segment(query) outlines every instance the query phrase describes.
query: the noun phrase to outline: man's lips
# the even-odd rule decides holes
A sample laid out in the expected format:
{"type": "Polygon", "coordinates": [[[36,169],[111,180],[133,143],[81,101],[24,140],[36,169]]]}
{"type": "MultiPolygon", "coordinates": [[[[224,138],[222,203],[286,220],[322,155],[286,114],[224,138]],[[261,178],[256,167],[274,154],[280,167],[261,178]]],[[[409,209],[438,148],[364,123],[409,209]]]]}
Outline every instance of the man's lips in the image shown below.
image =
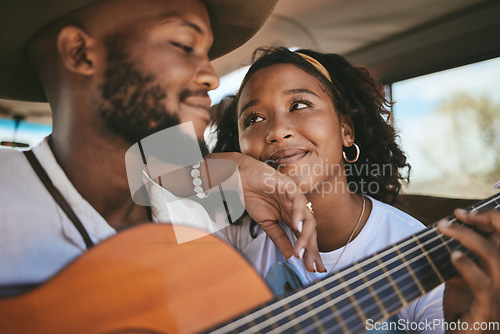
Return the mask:
{"type": "Polygon", "coordinates": [[[181,102],[187,106],[196,110],[203,116],[203,118],[209,119],[210,117],[210,111],[211,101],[209,97],[207,96],[191,96],[186,98],[181,102]]]}
{"type": "Polygon", "coordinates": [[[310,151],[300,148],[284,148],[286,149],[281,149],[274,152],[268,157],[267,162],[272,164],[273,166],[294,164],[305,156],[310,151]]]}

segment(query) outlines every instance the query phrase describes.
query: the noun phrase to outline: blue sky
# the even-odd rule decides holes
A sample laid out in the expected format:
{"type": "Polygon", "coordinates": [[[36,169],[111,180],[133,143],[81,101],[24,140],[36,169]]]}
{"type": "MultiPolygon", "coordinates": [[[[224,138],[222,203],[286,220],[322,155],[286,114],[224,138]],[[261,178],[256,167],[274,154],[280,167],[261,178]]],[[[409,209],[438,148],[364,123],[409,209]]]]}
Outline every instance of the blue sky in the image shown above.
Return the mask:
{"type": "MultiPolygon", "coordinates": [[[[51,125],[32,123],[24,121],[20,123],[15,140],[19,142],[24,142],[29,144],[34,145],[42,140],[46,136],[51,133],[52,129],[51,125]]],[[[14,120],[0,118],[0,141],[12,141],[14,133],[14,120]]]]}

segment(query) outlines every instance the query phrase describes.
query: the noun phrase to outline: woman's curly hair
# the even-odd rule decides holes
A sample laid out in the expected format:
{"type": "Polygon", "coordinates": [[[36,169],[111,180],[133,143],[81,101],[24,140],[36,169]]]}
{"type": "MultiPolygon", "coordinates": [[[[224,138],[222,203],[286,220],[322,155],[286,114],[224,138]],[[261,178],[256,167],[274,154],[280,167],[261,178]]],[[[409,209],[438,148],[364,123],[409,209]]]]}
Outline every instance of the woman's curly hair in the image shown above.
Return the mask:
{"type": "MultiPolygon", "coordinates": [[[[403,183],[409,183],[410,166],[406,161],[406,156],[396,142],[396,133],[391,123],[390,102],[386,100],[384,93],[383,86],[372,78],[366,68],[353,66],[343,57],[337,54],[326,54],[308,50],[298,50],[297,52],[311,56],[321,63],[329,72],[332,82],[325,77],[312,65],[297,54],[285,48],[256,49],[253,63],[243,80],[239,91],[236,96],[228,97],[224,103],[227,107],[216,119],[216,131],[217,141],[213,152],[240,152],[238,140],[237,105],[241,92],[251,77],[260,69],[277,64],[292,64],[317,78],[327,90],[332,99],[335,109],[339,115],[349,116],[353,121],[355,132],[355,141],[360,149],[359,159],[353,163],[345,162],[347,179],[351,191],[362,192],[384,202],[391,203],[395,201],[403,183]]],[[[349,148],[343,149],[350,158],[356,154],[349,148]]]]}

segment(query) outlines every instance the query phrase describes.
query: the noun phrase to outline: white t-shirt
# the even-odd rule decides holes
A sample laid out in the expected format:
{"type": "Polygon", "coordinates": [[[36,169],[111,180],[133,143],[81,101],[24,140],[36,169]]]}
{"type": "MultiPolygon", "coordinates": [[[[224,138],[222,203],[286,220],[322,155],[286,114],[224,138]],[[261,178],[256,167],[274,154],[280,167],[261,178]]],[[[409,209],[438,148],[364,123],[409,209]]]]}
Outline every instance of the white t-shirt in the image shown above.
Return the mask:
{"type": "MultiPolygon", "coordinates": [[[[412,217],[393,207],[372,198],[367,197],[372,203],[372,211],[365,225],[357,237],[350,242],[339,261],[338,259],[344,249],[344,247],[320,255],[327,270],[329,272],[338,260],[335,271],[339,270],[411,235],[425,228],[425,226],[412,217]]],[[[250,220],[245,218],[241,225],[234,225],[223,230],[224,235],[248,260],[254,266],[261,276],[265,277],[269,270],[278,260],[277,248],[263,230],[257,227],[255,239],[250,235],[249,226],[250,220]]],[[[418,323],[431,322],[435,319],[443,319],[442,304],[443,284],[410,304],[399,313],[400,318],[412,322],[418,323]]],[[[328,273],[312,273],[306,271],[301,260],[294,257],[285,260],[299,274],[303,276],[303,281],[313,282],[328,275],[328,273]]],[[[285,228],[287,234],[291,237],[290,229],[285,228]]],[[[437,327],[432,333],[438,333],[437,327]]]]}

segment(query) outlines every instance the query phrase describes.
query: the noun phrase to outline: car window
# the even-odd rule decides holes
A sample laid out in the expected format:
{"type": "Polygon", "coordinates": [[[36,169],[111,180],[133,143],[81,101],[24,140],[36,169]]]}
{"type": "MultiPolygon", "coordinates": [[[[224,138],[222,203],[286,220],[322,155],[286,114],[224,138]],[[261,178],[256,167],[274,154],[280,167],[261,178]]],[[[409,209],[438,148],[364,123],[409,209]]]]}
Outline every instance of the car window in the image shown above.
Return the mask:
{"type": "Polygon", "coordinates": [[[392,98],[395,103],[393,107],[395,127],[399,132],[401,143],[413,168],[410,185],[403,190],[407,193],[422,194],[449,197],[472,198],[483,198],[499,192],[492,186],[500,180],[500,75],[500,58],[490,60],[410,79],[392,84],[392,98]]]}

